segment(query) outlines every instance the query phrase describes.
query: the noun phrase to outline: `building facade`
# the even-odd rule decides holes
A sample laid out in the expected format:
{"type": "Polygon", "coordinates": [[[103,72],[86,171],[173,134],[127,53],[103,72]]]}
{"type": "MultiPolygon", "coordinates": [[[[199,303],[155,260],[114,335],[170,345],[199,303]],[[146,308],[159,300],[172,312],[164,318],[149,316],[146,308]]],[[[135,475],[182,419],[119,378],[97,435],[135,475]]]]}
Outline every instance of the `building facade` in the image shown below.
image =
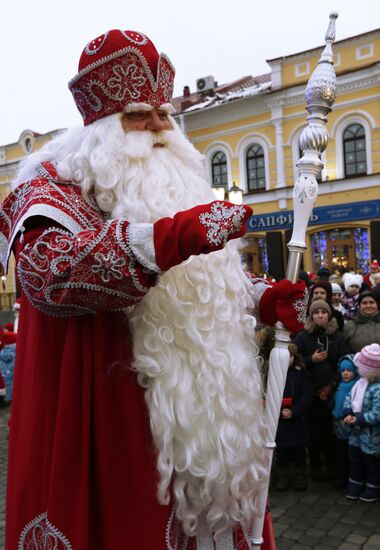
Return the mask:
{"type": "MultiPolygon", "coordinates": [[[[16,174],[19,163],[29,154],[38,150],[55,135],[58,133],[58,130],[41,135],[30,130],[26,130],[21,133],[18,141],[16,143],[0,146],[0,202],[4,199],[10,191],[12,181],[16,174]]],[[[19,292],[17,287],[13,254],[10,257],[7,276],[4,274],[2,266],[0,266],[0,275],[2,283],[0,291],[0,319],[4,322],[6,312],[12,311],[13,305],[19,292]]]]}
{"type": "MultiPolygon", "coordinates": [[[[197,81],[197,92],[193,93],[186,86],[183,96],[174,100],[177,111],[177,120],[194,144],[204,154],[211,184],[215,186],[224,185],[226,190],[233,184],[238,185],[244,192],[243,202],[252,206],[254,213],[248,224],[245,254],[249,269],[256,273],[269,273],[276,277],[283,277],[287,251],[285,244],[289,241],[292,224],[292,188],[298,176],[297,164],[300,154],[298,139],[306,123],[304,88],[320,57],[323,47],[269,60],[270,73],[256,77],[247,77],[219,87],[210,76],[197,81]]],[[[319,195],[307,232],[307,250],[304,256],[304,269],[315,272],[324,264],[334,270],[351,268],[366,272],[371,259],[380,257],[380,29],[334,43],[335,68],[337,76],[337,99],[328,120],[329,142],[327,150],[322,156],[324,167],[320,176],[319,195]]]]}
{"type": "MultiPolygon", "coordinates": [[[[292,189],[298,175],[296,164],[300,156],[298,139],[306,123],[304,92],[305,86],[320,57],[322,46],[292,55],[269,60],[270,73],[256,77],[248,76],[228,84],[218,85],[211,76],[196,80],[197,90],[193,93],[186,85],[183,96],[173,99],[176,120],[200,152],[204,154],[211,186],[225,186],[226,192],[234,183],[244,191],[243,202],[252,206],[254,213],[248,223],[248,232],[245,242],[244,257],[249,269],[256,274],[268,273],[278,279],[283,276],[292,224],[292,189]]],[[[328,120],[329,145],[322,157],[324,165],[320,178],[319,195],[307,232],[307,249],[304,256],[304,269],[315,272],[323,265],[338,269],[346,268],[367,271],[370,259],[380,259],[380,28],[373,31],[336,42],[334,48],[338,96],[328,120]]],[[[41,135],[26,129],[16,143],[0,146],[0,201],[7,195],[19,163],[25,156],[39,149],[59,131],[54,131],[41,135]]],[[[0,292],[0,310],[9,309],[14,302],[16,287],[13,260],[11,258],[8,277],[1,274],[3,287],[0,292]]]]}

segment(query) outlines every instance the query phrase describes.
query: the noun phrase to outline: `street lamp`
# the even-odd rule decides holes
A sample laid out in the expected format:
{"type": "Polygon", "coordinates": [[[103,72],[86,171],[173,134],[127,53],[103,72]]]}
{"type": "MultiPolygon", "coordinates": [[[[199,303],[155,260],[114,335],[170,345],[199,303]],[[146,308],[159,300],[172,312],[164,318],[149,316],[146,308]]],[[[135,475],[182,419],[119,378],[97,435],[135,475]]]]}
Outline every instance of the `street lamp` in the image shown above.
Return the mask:
{"type": "Polygon", "coordinates": [[[223,187],[223,184],[219,183],[219,178],[215,176],[212,186],[212,190],[215,196],[216,200],[220,200],[221,201],[225,200],[225,194],[226,190],[224,185],[223,187]]]}
{"type": "Polygon", "coordinates": [[[243,191],[233,182],[233,186],[229,188],[228,193],[228,197],[230,202],[237,205],[241,205],[243,201],[243,191]]]}

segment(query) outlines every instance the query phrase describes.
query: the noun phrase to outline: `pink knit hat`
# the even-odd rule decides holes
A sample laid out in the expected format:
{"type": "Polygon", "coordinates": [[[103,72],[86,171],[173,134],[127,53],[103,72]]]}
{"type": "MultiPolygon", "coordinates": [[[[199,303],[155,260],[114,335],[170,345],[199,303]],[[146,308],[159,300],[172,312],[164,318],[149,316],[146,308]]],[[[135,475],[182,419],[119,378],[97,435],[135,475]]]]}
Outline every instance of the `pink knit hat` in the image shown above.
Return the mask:
{"type": "Polygon", "coordinates": [[[376,375],[380,375],[380,344],[374,343],[361,348],[363,349],[354,356],[354,364],[358,367],[359,375],[365,378],[369,376],[376,375]]]}

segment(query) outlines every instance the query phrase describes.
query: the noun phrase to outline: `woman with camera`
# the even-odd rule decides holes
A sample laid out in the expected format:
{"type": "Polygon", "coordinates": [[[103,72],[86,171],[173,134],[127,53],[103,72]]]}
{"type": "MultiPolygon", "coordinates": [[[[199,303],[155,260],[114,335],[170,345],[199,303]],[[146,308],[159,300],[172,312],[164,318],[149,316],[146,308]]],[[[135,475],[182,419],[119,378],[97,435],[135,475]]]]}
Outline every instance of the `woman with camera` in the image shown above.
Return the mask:
{"type": "Polygon", "coordinates": [[[309,313],[304,329],[296,335],[295,342],[313,382],[314,388],[314,396],[310,414],[310,435],[309,454],[312,478],[316,480],[323,480],[326,476],[333,477],[335,469],[334,460],[334,442],[332,430],[331,398],[338,380],[337,371],[338,359],[349,352],[342,332],[338,330],[336,319],[332,318],[331,307],[323,300],[315,300],[310,304],[309,313]]]}

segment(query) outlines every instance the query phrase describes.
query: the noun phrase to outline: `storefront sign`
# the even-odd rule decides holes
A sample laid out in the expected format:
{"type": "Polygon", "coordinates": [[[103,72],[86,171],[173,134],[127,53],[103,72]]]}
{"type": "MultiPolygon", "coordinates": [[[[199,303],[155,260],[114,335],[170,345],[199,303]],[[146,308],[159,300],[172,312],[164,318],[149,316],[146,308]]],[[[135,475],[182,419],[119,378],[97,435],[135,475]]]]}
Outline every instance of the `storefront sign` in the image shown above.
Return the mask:
{"type": "MultiPolygon", "coordinates": [[[[327,224],[338,224],[342,222],[365,220],[376,218],[380,218],[380,200],[375,200],[371,201],[367,201],[320,207],[314,208],[308,225],[327,224]]],[[[247,231],[250,232],[271,230],[288,229],[292,228],[293,222],[293,211],[288,210],[275,212],[259,215],[253,215],[247,222],[247,231]]]]}

